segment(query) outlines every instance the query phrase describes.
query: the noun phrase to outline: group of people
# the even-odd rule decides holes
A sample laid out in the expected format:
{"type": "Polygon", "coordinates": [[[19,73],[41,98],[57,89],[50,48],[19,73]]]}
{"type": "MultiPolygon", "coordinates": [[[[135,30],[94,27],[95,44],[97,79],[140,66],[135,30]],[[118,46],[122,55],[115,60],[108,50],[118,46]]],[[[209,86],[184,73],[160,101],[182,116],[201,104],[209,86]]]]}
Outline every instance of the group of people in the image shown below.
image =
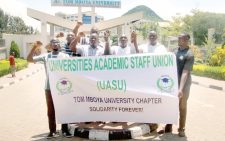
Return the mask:
{"type": "MultiPolygon", "coordinates": [[[[119,42],[117,46],[111,46],[110,41],[110,32],[108,31],[104,32],[104,44],[103,46],[99,44],[99,33],[96,27],[91,29],[90,33],[89,42],[81,42],[81,36],[85,36],[81,32],[77,35],[79,27],[83,24],[78,22],[73,31],[68,33],[66,39],[67,41],[63,46],[57,38],[52,39],[50,42],[49,53],[41,56],[34,57],[34,61],[41,61],[45,62],[45,66],[49,58],[60,58],[86,56],[91,56],[114,55],[125,55],[139,53],[166,53],[167,49],[161,44],[157,40],[157,34],[154,30],[149,32],[148,43],[138,46],[137,40],[137,36],[135,32],[131,32],[131,44],[128,44],[128,37],[124,34],[119,37],[119,42]]],[[[180,113],[178,134],[181,138],[185,136],[185,128],[187,108],[187,102],[190,90],[191,81],[191,77],[190,73],[192,69],[194,61],[194,56],[189,46],[189,42],[190,36],[185,33],[181,33],[178,38],[178,47],[175,52],[177,64],[178,77],[179,91],[178,98],[179,96],[179,109],[180,113]]],[[[57,136],[56,127],[54,106],[52,98],[49,84],[49,80],[47,71],[46,70],[47,81],[46,79],[45,91],[47,106],[50,134],[46,137],[51,138],[57,136]]],[[[67,124],[62,124],[62,133],[67,137],[71,137],[71,134],[69,132],[67,124]]],[[[167,124],[161,133],[167,133],[172,132],[172,124],[167,124]]],[[[150,123],[150,128],[151,132],[157,131],[158,124],[154,123],[150,123]]]]}

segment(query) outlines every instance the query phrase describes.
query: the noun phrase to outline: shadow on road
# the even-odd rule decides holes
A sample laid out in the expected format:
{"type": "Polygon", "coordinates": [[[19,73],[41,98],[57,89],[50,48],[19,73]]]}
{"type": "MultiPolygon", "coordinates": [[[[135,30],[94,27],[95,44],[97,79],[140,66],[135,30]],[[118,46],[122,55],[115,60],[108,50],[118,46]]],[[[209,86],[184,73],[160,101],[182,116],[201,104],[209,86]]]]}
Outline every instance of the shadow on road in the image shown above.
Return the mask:
{"type": "Polygon", "coordinates": [[[45,137],[49,134],[47,133],[43,133],[41,134],[32,136],[32,141],[89,141],[87,139],[77,138],[76,137],[68,138],[63,137],[61,133],[60,132],[60,136],[55,138],[49,139],[48,139],[45,137]]]}
{"type": "Polygon", "coordinates": [[[160,140],[164,140],[163,141],[165,140],[172,141],[187,141],[187,137],[179,137],[178,134],[170,133],[165,133],[167,134],[163,134],[159,136],[158,136],[160,140]]]}
{"type": "Polygon", "coordinates": [[[139,139],[139,141],[187,141],[187,137],[180,137],[176,134],[172,133],[167,133],[159,135],[160,134],[154,133],[149,134],[142,137],[145,139],[139,139]]]}

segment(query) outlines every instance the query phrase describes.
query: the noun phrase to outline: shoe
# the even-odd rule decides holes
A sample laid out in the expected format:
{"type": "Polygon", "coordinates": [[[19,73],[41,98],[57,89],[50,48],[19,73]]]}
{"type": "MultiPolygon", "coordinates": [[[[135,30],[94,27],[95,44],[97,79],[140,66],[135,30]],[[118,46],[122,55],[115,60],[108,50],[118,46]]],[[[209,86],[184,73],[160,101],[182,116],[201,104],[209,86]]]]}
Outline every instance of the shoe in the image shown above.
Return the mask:
{"type": "Polygon", "coordinates": [[[62,132],[63,136],[67,138],[71,138],[72,136],[72,134],[68,131],[64,132],[62,132]]]}
{"type": "Polygon", "coordinates": [[[60,135],[56,132],[52,133],[51,131],[46,138],[49,139],[58,137],[60,135]]]}
{"type": "Polygon", "coordinates": [[[85,122],[85,124],[91,124],[93,122],[85,122]]]}
{"type": "Polygon", "coordinates": [[[165,133],[172,133],[172,124],[167,124],[165,128],[165,133]]]}
{"type": "Polygon", "coordinates": [[[106,122],[100,121],[96,121],[96,123],[101,124],[106,124],[106,122]]]}
{"type": "Polygon", "coordinates": [[[181,137],[185,137],[185,133],[184,130],[179,130],[178,133],[179,131],[178,136],[181,137]]]}
{"type": "Polygon", "coordinates": [[[152,133],[157,132],[158,126],[158,124],[152,123],[149,124],[150,129],[150,133],[152,133]]]}
{"type": "Polygon", "coordinates": [[[118,122],[110,122],[114,124],[120,123],[118,122]]]}
{"type": "Polygon", "coordinates": [[[158,134],[164,134],[165,132],[165,130],[163,129],[159,131],[158,130],[158,134]]]}
{"type": "Polygon", "coordinates": [[[50,132],[47,136],[46,138],[49,139],[53,138],[53,133],[50,132]]]}

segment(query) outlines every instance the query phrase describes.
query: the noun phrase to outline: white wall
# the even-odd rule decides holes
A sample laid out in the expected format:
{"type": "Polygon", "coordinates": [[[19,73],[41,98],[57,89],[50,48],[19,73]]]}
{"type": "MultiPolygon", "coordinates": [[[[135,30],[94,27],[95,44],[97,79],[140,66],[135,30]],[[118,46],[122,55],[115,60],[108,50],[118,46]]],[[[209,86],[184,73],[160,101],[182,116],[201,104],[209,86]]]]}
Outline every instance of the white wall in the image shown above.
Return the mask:
{"type": "Polygon", "coordinates": [[[7,52],[9,55],[10,46],[12,41],[15,41],[19,47],[20,49],[20,54],[22,58],[23,56],[26,60],[28,53],[29,55],[29,49],[27,47],[28,43],[33,43],[37,41],[41,41],[43,43],[42,48],[42,51],[45,52],[45,48],[44,48],[46,44],[46,43],[43,42],[46,42],[46,38],[48,43],[50,41],[50,37],[48,36],[44,37],[40,35],[29,35],[13,34],[3,34],[3,39],[5,39],[5,47],[7,48],[7,52]]]}

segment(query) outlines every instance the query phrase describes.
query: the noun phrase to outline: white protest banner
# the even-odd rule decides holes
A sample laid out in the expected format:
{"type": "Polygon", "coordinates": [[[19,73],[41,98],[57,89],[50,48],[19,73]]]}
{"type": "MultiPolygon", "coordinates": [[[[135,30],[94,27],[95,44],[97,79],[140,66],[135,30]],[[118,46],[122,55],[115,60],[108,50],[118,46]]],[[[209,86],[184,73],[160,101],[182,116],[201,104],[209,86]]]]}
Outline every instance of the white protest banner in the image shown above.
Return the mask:
{"type": "Polygon", "coordinates": [[[50,59],[47,64],[49,73],[50,85],[55,108],[56,116],[59,123],[69,123],[91,121],[111,121],[149,123],[177,123],[178,113],[178,91],[177,72],[175,55],[171,53],[164,54],[141,54],[122,56],[81,57],[61,59],[50,59]]]}

